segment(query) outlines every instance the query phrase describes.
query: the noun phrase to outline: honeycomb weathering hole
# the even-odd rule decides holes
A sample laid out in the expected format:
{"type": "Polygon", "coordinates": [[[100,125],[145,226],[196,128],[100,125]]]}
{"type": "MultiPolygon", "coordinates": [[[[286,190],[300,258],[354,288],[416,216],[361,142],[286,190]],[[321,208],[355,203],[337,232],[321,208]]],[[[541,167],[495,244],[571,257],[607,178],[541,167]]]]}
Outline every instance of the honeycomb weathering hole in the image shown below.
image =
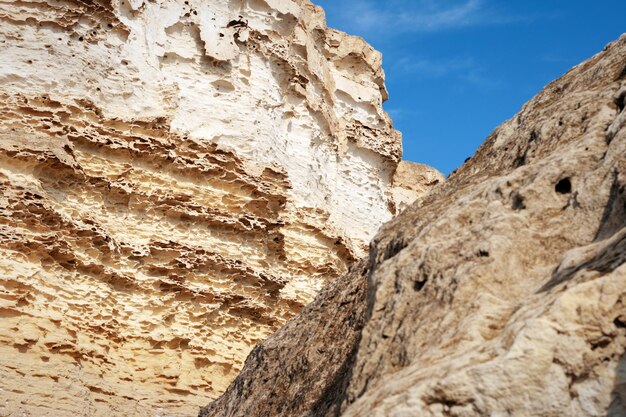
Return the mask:
{"type": "Polygon", "coordinates": [[[571,193],[572,189],[572,185],[570,179],[568,178],[564,178],[557,183],[555,187],[555,191],[560,194],[567,194],[571,193]]]}

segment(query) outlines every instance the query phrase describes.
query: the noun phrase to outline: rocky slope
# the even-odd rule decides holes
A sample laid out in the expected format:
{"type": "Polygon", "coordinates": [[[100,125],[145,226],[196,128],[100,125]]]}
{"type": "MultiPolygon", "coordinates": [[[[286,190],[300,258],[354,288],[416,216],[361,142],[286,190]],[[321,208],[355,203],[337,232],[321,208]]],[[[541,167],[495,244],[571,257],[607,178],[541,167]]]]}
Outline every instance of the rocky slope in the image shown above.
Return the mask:
{"type": "Polygon", "coordinates": [[[626,416],[626,162],[626,35],[545,88],[514,117],[495,130],[473,157],[443,185],[383,227],[372,242],[368,261],[354,266],[351,272],[324,290],[309,308],[251,353],[241,374],[222,397],[201,411],[201,416],[424,416],[437,417],[506,416],[626,416]]]}
{"type": "Polygon", "coordinates": [[[327,281],[340,276],[362,255],[378,227],[422,190],[393,177],[401,157],[401,140],[381,106],[386,97],[380,54],[360,40],[325,27],[323,12],[305,0],[94,0],[0,0],[0,416],[195,415],[199,407],[225,390],[252,348],[301,310],[327,281]]]}

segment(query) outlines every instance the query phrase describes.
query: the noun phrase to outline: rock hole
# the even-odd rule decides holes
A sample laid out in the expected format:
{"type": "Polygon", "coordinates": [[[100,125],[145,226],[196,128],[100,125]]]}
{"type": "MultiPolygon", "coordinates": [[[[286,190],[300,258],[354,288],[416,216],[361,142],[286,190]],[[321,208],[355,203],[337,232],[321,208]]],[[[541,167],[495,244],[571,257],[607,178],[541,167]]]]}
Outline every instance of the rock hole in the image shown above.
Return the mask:
{"type": "Polygon", "coordinates": [[[591,349],[594,351],[598,349],[603,349],[610,345],[611,341],[610,339],[606,339],[606,338],[594,343],[591,344],[591,349]]]}
{"type": "Polygon", "coordinates": [[[219,37],[222,38],[225,36],[223,33],[219,33],[219,37]]]}
{"type": "Polygon", "coordinates": [[[77,39],[81,42],[84,40],[83,36],[81,36],[77,39]]]}
{"type": "Polygon", "coordinates": [[[426,285],[427,281],[425,278],[423,281],[415,281],[414,284],[414,290],[417,292],[421,291],[424,287],[426,285]]]}
{"type": "Polygon", "coordinates": [[[568,178],[564,178],[557,183],[555,187],[555,191],[560,194],[567,194],[571,193],[572,189],[572,185],[570,179],[568,178]]]}
{"type": "Polygon", "coordinates": [[[482,257],[488,257],[490,256],[489,252],[484,250],[480,250],[479,252],[479,256],[482,257]]]}
{"type": "Polygon", "coordinates": [[[231,20],[227,25],[228,28],[233,27],[247,27],[247,22],[246,22],[242,20],[231,20]]]}
{"type": "Polygon", "coordinates": [[[227,80],[217,80],[211,83],[218,91],[223,92],[229,93],[234,91],[235,87],[232,83],[227,80]]]}
{"type": "Polygon", "coordinates": [[[524,203],[524,197],[518,193],[517,193],[513,196],[512,207],[514,210],[519,211],[525,209],[526,207],[524,203]]]}
{"type": "Polygon", "coordinates": [[[527,151],[526,151],[522,154],[517,156],[515,160],[513,162],[513,166],[514,168],[518,168],[525,165],[527,162],[527,151]]]}
{"type": "Polygon", "coordinates": [[[622,329],[626,329],[626,322],[622,321],[618,316],[613,322],[614,325],[618,328],[622,329]]]}
{"type": "Polygon", "coordinates": [[[626,106],[626,90],[624,90],[616,97],[615,102],[620,112],[623,111],[626,106]]]}

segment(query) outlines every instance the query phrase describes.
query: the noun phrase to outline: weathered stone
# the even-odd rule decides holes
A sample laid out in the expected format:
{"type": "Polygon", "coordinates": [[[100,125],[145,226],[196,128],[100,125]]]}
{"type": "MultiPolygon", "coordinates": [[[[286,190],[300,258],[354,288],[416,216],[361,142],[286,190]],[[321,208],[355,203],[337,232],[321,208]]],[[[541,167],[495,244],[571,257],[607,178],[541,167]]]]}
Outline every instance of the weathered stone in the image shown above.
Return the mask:
{"type": "Polygon", "coordinates": [[[312,306],[255,351],[269,354],[252,356],[227,393],[203,411],[202,416],[425,416],[435,417],[506,416],[626,416],[626,123],[625,98],[626,35],[545,88],[514,117],[495,130],[474,156],[444,183],[380,229],[371,246],[368,264],[358,266],[337,285],[348,288],[367,288],[367,294],[348,296],[332,287],[322,293],[312,306]],[[274,386],[282,389],[276,398],[269,397],[274,386]],[[336,336],[337,326],[342,326],[347,337],[336,336]]]}
{"type": "Polygon", "coordinates": [[[386,94],[380,55],[360,39],[326,28],[323,12],[307,1],[275,0],[130,0],[1,1],[0,7],[0,416],[194,415],[202,404],[223,392],[239,370],[249,351],[302,309],[327,282],[344,274],[352,263],[366,253],[367,245],[379,226],[396,214],[392,179],[401,156],[401,140],[381,106],[386,94]]]}
{"type": "Polygon", "coordinates": [[[416,198],[426,196],[437,186],[445,182],[445,176],[434,168],[426,165],[407,161],[401,161],[396,170],[393,179],[393,198],[397,205],[397,211],[402,211],[415,202],[416,198]]]}

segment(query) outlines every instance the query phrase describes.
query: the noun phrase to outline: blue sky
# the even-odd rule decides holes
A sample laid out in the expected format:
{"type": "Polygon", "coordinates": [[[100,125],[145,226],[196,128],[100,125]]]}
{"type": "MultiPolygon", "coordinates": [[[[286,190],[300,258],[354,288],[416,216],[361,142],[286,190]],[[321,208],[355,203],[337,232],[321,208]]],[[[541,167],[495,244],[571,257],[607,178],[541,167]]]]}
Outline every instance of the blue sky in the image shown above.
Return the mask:
{"type": "Polygon", "coordinates": [[[325,8],[329,26],[363,37],[383,54],[390,99],[384,106],[394,120],[394,126],[404,134],[404,159],[430,164],[447,174],[462,164],[497,126],[513,115],[544,86],[564,73],[573,66],[590,57],[626,31],[626,0],[524,0],[312,0],[325,8]]]}

